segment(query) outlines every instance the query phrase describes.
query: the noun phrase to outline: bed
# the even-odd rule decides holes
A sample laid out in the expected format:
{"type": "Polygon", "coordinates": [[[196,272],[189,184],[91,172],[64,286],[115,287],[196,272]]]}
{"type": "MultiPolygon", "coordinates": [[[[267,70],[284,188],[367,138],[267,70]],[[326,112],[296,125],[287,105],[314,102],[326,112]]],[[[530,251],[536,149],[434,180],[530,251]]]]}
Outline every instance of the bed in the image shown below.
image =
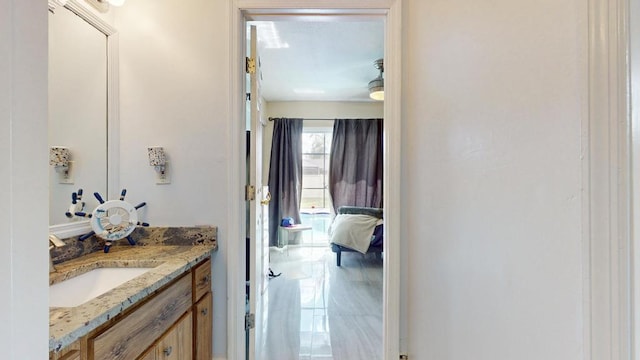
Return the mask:
{"type": "Polygon", "coordinates": [[[358,252],[364,254],[374,253],[377,258],[380,258],[383,251],[383,209],[379,208],[348,206],[341,206],[330,228],[330,242],[332,251],[336,254],[337,266],[341,266],[341,258],[342,252],[358,252]]]}

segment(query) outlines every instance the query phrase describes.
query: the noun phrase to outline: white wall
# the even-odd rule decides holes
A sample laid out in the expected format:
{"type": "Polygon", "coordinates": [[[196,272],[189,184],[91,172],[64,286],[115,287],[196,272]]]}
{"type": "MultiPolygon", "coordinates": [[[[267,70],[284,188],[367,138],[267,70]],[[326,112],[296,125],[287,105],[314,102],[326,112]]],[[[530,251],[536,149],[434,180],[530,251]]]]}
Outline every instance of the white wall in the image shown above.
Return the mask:
{"type": "Polygon", "coordinates": [[[548,0],[531,2],[500,0],[490,2],[405,0],[404,4],[404,102],[402,187],[404,256],[408,262],[406,278],[409,358],[428,359],[580,359],[583,353],[581,213],[581,123],[585,108],[586,78],[586,3],[577,0],[560,2],[548,0]]]}
{"type": "Polygon", "coordinates": [[[633,230],[632,236],[633,242],[633,247],[632,262],[633,270],[632,299],[634,299],[632,306],[632,329],[635,336],[632,340],[633,355],[636,359],[640,358],[640,316],[640,191],[638,191],[638,179],[640,179],[640,62],[640,0],[632,0],[630,3],[630,22],[631,56],[630,60],[631,76],[631,89],[632,95],[631,99],[632,117],[632,164],[633,168],[632,179],[635,179],[631,183],[636,185],[632,188],[633,202],[632,218],[633,230]]]}
{"type": "MultiPolygon", "coordinates": [[[[311,119],[362,118],[382,118],[384,108],[383,102],[284,102],[266,102],[266,113],[265,119],[272,117],[281,117],[311,119]]],[[[268,120],[264,129],[263,150],[263,180],[265,184],[268,182],[268,176],[273,128],[273,122],[268,120]]],[[[334,126],[332,122],[321,123],[330,127],[334,126]]],[[[310,122],[310,124],[317,124],[320,122],[310,122]]]]}
{"type": "Polygon", "coordinates": [[[3,310],[0,316],[0,347],[4,358],[16,360],[27,359],[46,359],[48,351],[48,275],[47,271],[48,197],[47,104],[47,19],[46,2],[11,0],[0,0],[0,56],[0,164],[0,223],[0,306],[3,310]]]}
{"type": "Polygon", "coordinates": [[[228,11],[226,2],[199,0],[185,1],[175,0],[137,0],[127,2],[123,7],[116,9],[115,25],[120,35],[120,123],[121,131],[120,146],[120,186],[128,189],[127,199],[133,203],[144,201],[148,204],[141,213],[142,220],[156,226],[219,225],[218,252],[213,256],[214,350],[215,356],[224,356],[226,352],[226,279],[226,243],[235,239],[227,239],[227,217],[228,121],[228,76],[229,60],[228,11]],[[154,169],[149,166],[146,147],[150,145],[163,146],[168,154],[171,185],[156,185],[154,169]]]}
{"type": "MultiPolygon", "coordinates": [[[[582,351],[581,207],[580,188],[580,123],[584,105],[585,9],[577,0],[560,4],[546,0],[526,4],[501,0],[487,6],[469,1],[459,2],[404,0],[404,111],[403,126],[402,203],[404,257],[407,263],[402,300],[408,305],[404,336],[412,359],[579,359],[582,351]]],[[[227,127],[232,119],[227,106],[229,38],[228,3],[193,0],[194,9],[174,1],[138,0],[124,6],[116,24],[121,36],[122,164],[121,185],[129,189],[130,198],[149,202],[146,219],[154,225],[188,225],[210,223],[221,226],[220,249],[214,262],[214,348],[217,356],[223,356],[226,330],[226,294],[225,245],[226,205],[227,127]],[[172,185],[156,186],[145,156],[145,145],[164,145],[170,156],[172,185]]],[[[270,116],[326,117],[351,114],[281,111],[271,102],[267,108],[270,116]]]]}
{"type": "MultiPolygon", "coordinates": [[[[408,306],[407,337],[411,359],[580,359],[583,350],[582,333],[580,218],[580,122],[584,114],[586,5],[579,1],[494,2],[404,0],[404,96],[402,185],[404,257],[408,261],[403,298],[408,306]]],[[[129,199],[150,202],[144,219],[155,225],[220,224],[220,250],[214,259],[214,352],[224,355],[226,336],[226,215],[227,123],[232,120],[228,107],[229,3],[194,0],[194,9],[173,0],[128,2],[116,27],[121,31],[122,59],[122,186],[129,188],[129,199]],[[172,185],[156,186],[144,154],[145,145],[165,145],[172,162],[172,185]]],[[[0,155],[3,159],[0,227],[5,251],[0,251],[0,307],[0,346],[10,359],[45,358],[48,315],[46,301],[46,248],[30,245],[47,234],[47,206],[38,206],[47,196],[46,123],[46,27],[44,4],[12,0],[1,0],[0,31],[0,107],[0,155]]]]}

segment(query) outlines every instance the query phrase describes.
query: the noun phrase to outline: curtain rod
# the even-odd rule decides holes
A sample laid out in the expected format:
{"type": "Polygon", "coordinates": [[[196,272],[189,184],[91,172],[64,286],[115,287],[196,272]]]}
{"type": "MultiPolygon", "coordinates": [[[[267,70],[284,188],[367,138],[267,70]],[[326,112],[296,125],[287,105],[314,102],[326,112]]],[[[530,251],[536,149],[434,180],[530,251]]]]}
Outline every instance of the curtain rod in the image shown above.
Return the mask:
{"type": "MultiPolygon", "coordinates": [[[[332,119],[326,118],[302,118],[302,120],[320,121],[332,121],[336,119],[334,118],[330,118],[332,119]]],[[[269,116],[268,121],[273,121],[277,118],[271,117],[270,118],[269,116]]]]}

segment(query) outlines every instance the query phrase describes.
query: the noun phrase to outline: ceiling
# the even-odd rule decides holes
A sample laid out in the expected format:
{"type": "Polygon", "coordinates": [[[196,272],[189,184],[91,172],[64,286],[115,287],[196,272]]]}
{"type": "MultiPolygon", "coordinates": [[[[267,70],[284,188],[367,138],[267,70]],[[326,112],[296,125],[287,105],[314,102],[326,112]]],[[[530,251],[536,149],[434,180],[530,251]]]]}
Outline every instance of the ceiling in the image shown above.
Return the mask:
{"type": "Polygon", "coordinates": [[[384,49],[384,24],[382,20],[357,20],[359,21],[317,22],[282,21],[276,22],[251,22],[250,25],[257,25],[258,37],[258,46],[262,71],[262,96],[267,101],[372,101],[368,95],[368,83],[378,76],[379,72],[374,65],[375,60],[383,57],[384,49]]]}

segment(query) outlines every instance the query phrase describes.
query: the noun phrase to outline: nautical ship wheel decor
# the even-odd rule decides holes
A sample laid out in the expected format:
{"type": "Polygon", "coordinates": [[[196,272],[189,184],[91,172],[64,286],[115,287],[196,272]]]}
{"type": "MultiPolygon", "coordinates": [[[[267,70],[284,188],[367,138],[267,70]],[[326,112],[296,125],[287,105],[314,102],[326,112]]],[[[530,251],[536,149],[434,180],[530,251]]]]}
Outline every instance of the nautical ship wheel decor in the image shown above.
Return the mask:
{"type": "Polygon", "coordinates": [[[120,198],[117,200],[104,201],[98,192],[93,194],[100,203],[93,211],[90,215],[79,213],[75,215],[89,217],[91,226],[93,231],[80,237],[79,240],[84,240],[95,234],[99,237],[105,240],[104,249],[104,253],[108,252],[114,241],[126,238],[131,245],[135,245],[135,242],[130,235],[138,225],[143,226],[149,226],[149,224],[138,221],[138,217],[137,210],[147,204],[144,202],[134,206],[125,201],[126,189],[122,189],[120,198]]]}

